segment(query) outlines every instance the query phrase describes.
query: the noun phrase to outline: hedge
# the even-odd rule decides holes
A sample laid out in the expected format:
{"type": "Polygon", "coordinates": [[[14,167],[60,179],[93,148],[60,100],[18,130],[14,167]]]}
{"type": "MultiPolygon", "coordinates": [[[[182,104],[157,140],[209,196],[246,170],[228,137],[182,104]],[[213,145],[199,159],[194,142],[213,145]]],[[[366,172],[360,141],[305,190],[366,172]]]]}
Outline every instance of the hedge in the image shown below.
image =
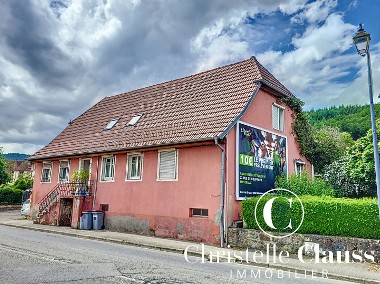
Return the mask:
{"type": "Polygon", "coordinates": [[[5,186],[0,189],[0,204],[8,204],[6,205],[15,204],[20,204],[23,192],[23,191],[19,189],[15,189],[10,186],[5,186]]]}
{"type": "MultiPolygon", "coordinates": [[[[308,195],[300,196],[305,211],[304,220],[301,226],[297,232],[307,234],[315,234],[336,236],[349,237],[371,238],[380,239],[380,224],[378,210],[377,199],[372,198],[354,199],[312,196],[308,195]]],[[[288,224],[291,216],[293,224],[299,224],[301,217],[301,207],[298,200],[293,199],[292,209],[290,209],[289,202],[284,197],[280,197],[273,203],[272,214],[273,223],[276,228],[285,228],[288,224]]],[[[255,221],[254,212],[256,203],[260,197],[259,196],[242,201],[242,208],[243,218],[246,224],[247,228],[252,228],[259,229],[255,221]]],[[[262,213],[258,213],[258,221],[264,230],[270,230],[270,228],[264,224],[262,213]]],[[[258,208],[258,212],[262,212],[265,202],[260,202],[258,208]]],[[[288,229],[280,229],[276,232],[288,232],[293,231],[288,229]]],[[[266,201],[274,196],[267,195],[261,200],[266,201]]]]}

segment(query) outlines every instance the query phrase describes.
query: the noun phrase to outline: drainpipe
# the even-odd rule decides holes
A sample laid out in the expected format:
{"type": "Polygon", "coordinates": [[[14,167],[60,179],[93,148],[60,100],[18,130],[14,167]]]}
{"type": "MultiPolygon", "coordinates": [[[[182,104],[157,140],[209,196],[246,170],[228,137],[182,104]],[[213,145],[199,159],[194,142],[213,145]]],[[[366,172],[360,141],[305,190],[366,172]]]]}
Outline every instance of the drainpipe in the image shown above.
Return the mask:
{"type": "Polygon", "coordinates": [[[225,191],[225,150],[218,142],[218,137],[214,137],[215,143],[215,145],[219,147],[220,148],[222,152],[221,171],[221,179],[220,198],[220,235],[221,247],[224,247],[224,236],[225,232],[224,223],[224,207],[225,199],[224,195],[225,191]]]}

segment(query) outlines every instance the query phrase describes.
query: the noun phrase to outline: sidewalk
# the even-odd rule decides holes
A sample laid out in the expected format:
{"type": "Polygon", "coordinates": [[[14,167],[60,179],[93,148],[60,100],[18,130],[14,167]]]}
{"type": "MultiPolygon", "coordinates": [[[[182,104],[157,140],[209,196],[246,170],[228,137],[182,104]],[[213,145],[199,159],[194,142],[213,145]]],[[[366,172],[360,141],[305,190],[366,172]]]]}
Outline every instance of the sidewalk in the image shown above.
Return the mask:
{"type": "MultiPolygon", "coordinates": [[[[0,225],[5,225],[7,226],[63,235],[83,238],[124,244],[180,253],[183,254],[188,246],[188,254],[202,257],[202,248],[201,244],[192,242],[131,234],[107,231],[105,230],[78,230],[67,227],[62,227],[34,224],[29,220],[21,219],[13,220],[0,220],[0,225]]],[[[380,283],[380,264],[358,263],[340,263],[328,264],[302,263],[295,256],[291,256],[286,263],[273,263],[273,257],[269,256],[269,264],[265,263],[250,263],[250,264],[263,267],[282,270],[286,272],[290,271],[299,273],[302,277],[306,270],[309,276],[312,272],[320,277],[323,270],[328,270],[327,278],[344,280],[359,283],[380,283]]],[[[203,254],[205,262],[216,261],[217,252],[220,256],[229,254],[234,257],[234,253],[244,255],[241,250],[225,249],[214,246],[204,245],[204,252],[203,254]]],[[[228,262],[228,257],[220,257],[218,262],[228,262]]],[[[242,265],[242,269],[251,269],[246,265],[242,265]]],[[[233,258],[229,258],[231,263],[237,260],[233,258]]],[[[254,251],[250,249],[250,254],[254,251]]],[[[261,259],[266,259],[266,255],[261,259]]],[[[305,262],[309,261],[305,258],[305,262]]]]}

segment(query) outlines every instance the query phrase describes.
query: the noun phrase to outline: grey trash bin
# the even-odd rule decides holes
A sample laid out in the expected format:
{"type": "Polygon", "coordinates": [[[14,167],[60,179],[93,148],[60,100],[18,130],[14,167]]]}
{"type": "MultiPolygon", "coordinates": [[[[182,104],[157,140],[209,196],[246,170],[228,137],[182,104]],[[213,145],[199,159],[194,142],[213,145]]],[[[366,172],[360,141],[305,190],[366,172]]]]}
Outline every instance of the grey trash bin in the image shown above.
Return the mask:
{"type": "Polygon", "coordinates": [[[104,220],[104,212],[100,211],[94,211],[92,212],[93,220],[93,229],[96,230],[101,230],[103,228],[104,220]]]}
{"type": "Polygon", "coordinates": [[[90,211],[85,211],[82,213],[82,217],[81,217],[83,221],[83,229],[86,230],[91,230],[93,225],[92,218],[93,218],[92,216],[92,212],[90,211]]]}
{"type": "Polygon", "coordinates": [[[83,223],[83,217],[80,217],[79,225],[79,229],[82,230],[83,230],[83,226],[84,228],[83,223]]]}

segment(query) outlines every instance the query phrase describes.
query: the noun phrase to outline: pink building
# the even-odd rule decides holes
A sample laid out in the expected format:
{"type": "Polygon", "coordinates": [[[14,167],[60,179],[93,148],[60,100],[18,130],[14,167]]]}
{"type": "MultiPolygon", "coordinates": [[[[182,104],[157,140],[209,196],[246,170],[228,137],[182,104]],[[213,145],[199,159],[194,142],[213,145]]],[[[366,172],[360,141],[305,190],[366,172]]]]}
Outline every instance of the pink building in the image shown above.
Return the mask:
{"type": "Polygon", "coordinates": [[[225,240],[225,229],[238,219],[242,199],[267,191],[273,187],[275,177],[281,173],[288,174],[303,170],[311,171],[311,166],[302,155],[291,132],[292,112],[280,99],[293,94],[287,89],[253,57],[247,60],[179,79],[105,98],[77,118],[60,133],[56,138],[30,158],[35,164],[35,174],[32,202],[32,217],[36,222],[77,227],[79,218],[83,210],[101,210],[105,212],[105,229],[222,244],[225,240]],[[91,174],[85,188],[86,192],[79,192],[77,185],[73,183],[71,175],[76,169],[85,169],[91,174]]]}

